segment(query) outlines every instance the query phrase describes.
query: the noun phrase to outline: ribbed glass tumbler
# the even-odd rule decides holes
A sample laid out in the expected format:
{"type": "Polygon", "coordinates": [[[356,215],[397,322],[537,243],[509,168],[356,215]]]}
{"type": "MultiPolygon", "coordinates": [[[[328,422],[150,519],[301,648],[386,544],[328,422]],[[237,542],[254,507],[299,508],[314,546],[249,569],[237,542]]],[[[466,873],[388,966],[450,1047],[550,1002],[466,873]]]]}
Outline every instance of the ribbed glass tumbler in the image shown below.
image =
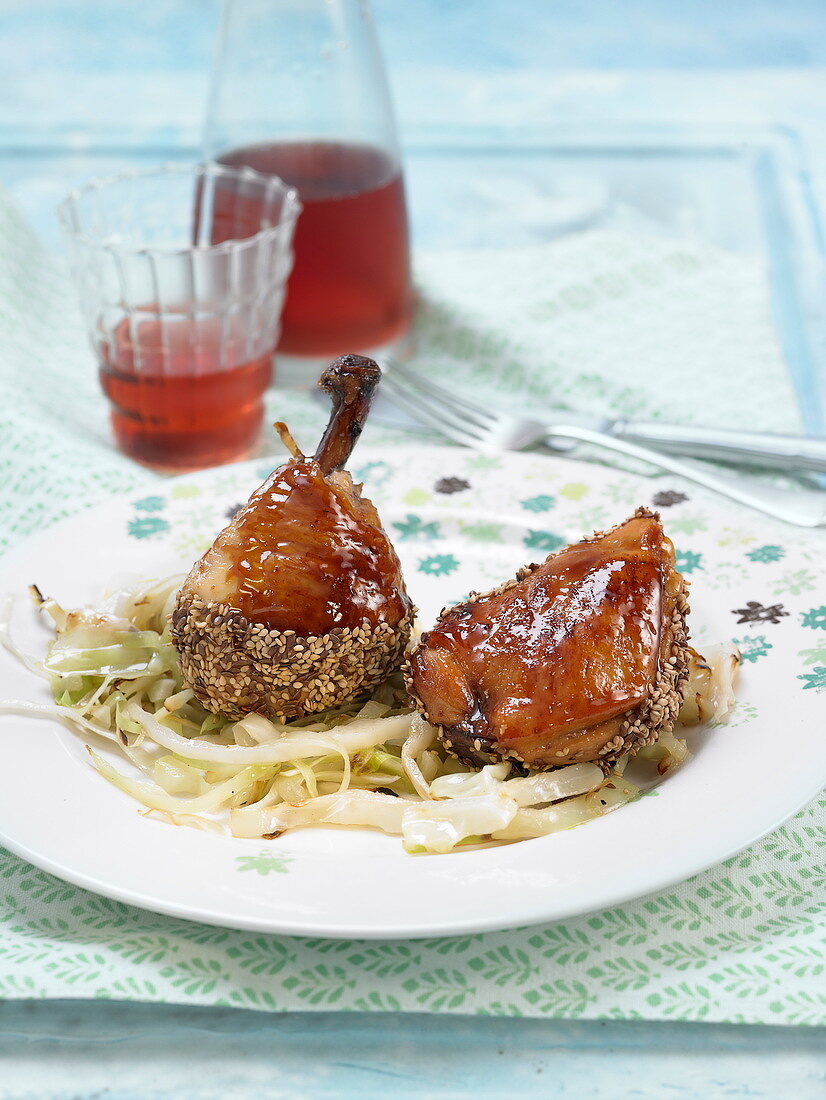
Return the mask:
{"type": "Polygon", "coordinates": [[[98,360],[102,387],[110,402],[113,431],[119,448],[136,461],[167,472],[191,470],[241,459],[254,449],[261,431],[264,393],[270,382],[286,283],[292,264],[292,237],[300,206],[296,193],[279,179],[247,168],[171,165],[94,181],[70,194],[58,208],[90,337],[98,360]],[[220,235],[214,221],[220,216],[220,235]]]}

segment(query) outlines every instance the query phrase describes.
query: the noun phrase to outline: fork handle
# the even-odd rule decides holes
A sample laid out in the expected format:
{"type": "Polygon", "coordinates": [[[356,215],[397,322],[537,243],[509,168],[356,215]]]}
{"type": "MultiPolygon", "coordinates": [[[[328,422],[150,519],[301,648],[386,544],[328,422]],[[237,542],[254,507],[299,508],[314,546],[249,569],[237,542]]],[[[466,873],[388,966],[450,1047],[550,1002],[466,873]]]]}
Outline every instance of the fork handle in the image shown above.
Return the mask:
{"type": "Polygon", "coordinates": [[[792,524],[812,528],[826,525],[826,493],[805,489],[789,490],[733,476],[721,476],[698,464],[668,455],[598,431],[574,425],[555,425],[548,438],[551,445],[559,437],[580,441],[636,459],[641,460],[694,482],[734,500],[792,524]]]}
{"type": "Polygon", "coordinates": [[[741,431],[693,426],[685,426],[621,419],[610,423],[610,434],[633,443],[646,444],[675,453],[721,461],[771,467],[797,473],[804,471],[826,472],[826,439],[822,438],[741,431]]]}

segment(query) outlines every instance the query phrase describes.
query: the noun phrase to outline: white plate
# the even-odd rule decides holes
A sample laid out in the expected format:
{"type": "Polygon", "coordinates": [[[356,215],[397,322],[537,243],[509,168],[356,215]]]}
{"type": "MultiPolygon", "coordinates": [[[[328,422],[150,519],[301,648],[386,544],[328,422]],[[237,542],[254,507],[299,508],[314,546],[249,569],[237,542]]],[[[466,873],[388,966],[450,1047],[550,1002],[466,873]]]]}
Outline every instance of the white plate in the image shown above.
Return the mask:
{"type": "MultiPolygon", "coordinates": [[[[826,593],[822,546],[743,512],[733,513],[668,491],[669,483],[639,479],[595,466],[531,455],[486,456],[453,449],[398,449],[357,453],[352,470],[367,486],[401,555],[410,591],[427,626],[443,605],[491,586],[560,544],[622,519],[639,504],[658,504],[692,586],[692,625],[697,644],[738,638],[746,655],[736,712],[729,725],[693,737],[695,755],[685,767],[662,783],[658,793],[572,831],[498,848],[434,856],[407,856],[399,840],[365,830],[306,829],[272,842],[239,840],[172,826],[143,817],[133,802],[96,775],[79,738],[50,721],[1,718],[0,842],[44,870],[95,892],[152,910],[230,927],[332,937],[403,937],[487,930],[561,918],[619,903],[672,884],[729,856],[779,824],[817,792],[826,772],[823,694],[826,683],[826,593]]],[[[95,600],[113,575],[157,576],[186,568],[268,470],[255,462],[176,479],[141,499],[117,500],[64,521],[18,548],[1,562],[0,589],[22,592],[31,581],[66,605],[95,600]]],[[[46,687],[3,655],[0,661],[0,696],[47,701],[46,687]]],[[[41,650],[48,635],[22,600],[14,618],[19,639],[29,650],[41,650]]]]}

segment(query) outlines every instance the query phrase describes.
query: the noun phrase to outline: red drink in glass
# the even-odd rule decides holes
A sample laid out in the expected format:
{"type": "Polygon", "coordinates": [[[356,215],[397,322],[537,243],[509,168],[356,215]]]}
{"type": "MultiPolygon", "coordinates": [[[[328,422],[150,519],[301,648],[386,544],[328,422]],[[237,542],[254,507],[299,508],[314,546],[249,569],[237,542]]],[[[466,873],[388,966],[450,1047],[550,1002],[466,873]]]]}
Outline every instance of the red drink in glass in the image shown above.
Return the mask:
{"type": "MultiPolygon", "coordinates": [[[[386,153],[371,146],[332,142],[267,142],[241,147],[219,156],[219,163],[236,167],[249,166],[266,175],[276,175],[298,190],[303,209],[297,223],[293,244],[295,257],[281,320],[282,327],[278,351],[301,356],[329,355],[383,347],[403,335],[410,322],[413,302],[410,281],[408,231],[403,181],[398,163],[386,153]]],[[[223,201],[217,188],[213,216],[213,243],[227,239],[228,226],[238,218],[238,197],[227,195],[223,201]]],[[[261,223],[250,205],[249,225],[261,223]]]]}
{"type": "Polygon", "coordinates": [[[171,471],[191,470],[241,459],[254,448],[260,431],[286,281],[292,261],[291,238],[299,207],[296,192],[274,177],[213,165],[171,165],[125,173],[92,183],[71,193],[59,208],[90,338],[99,362],[100,381],[112,407],[112,424],[119,449],[138,462],[171,471]],[[218,191],[224,207],[233,197],[243,220],[223,223],[227,241],[211,246],[212,212],[218,191]]]}
{"type": "Polygon", "coordinates": [[[100,381],[112,405],[111,422],[118,445],[127,456],[156,468],[182,471],[225,463],[246,457],[258,441],[263,419],[263,396],[271,379],[273,350],[252,360],[244,359],[244,340],[227,339],[223,319],[196,320],[186,317],[171,319],[167,313],[163,322],[150,318],[131,322],[125,319],[99,341],[100,381]]]}

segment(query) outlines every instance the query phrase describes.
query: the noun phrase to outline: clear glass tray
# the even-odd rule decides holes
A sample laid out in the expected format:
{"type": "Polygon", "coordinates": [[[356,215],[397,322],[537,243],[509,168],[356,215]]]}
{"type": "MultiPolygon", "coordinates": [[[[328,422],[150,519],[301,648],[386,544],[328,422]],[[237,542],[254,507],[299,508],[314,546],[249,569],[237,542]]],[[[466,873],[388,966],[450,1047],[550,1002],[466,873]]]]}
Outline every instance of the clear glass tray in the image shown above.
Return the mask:
{"type": "Polygon", "coordinates": [[[541,133],[516,129],[460,132],[432,131],[414,135],[404,147],[415,242],[422,247],[490,247],[537,243],[588,227],[611,228],[688,238],[765,260],[776,328],[801,407],[804,423],[810,434],[826,434],[826,250],[820,220],[797,136],[789,129],[612,127],[549,128],[541,133]]]}
{"type": "MultiPolygon", "coordinates": [[[[415,244],[425,248],[488,247],[536,243],[589,227],[615,228],[690,238],[765,260],[775,323],[809,433],[826,435],[826,245],[797,133],[785,128],[624,126],[613,123],[609,126],[481,128],[431,129],[408,133],[404,151],[415,244]]],[[[0,176],[48,243],[61,247],[53,209],[68,188],[94,175],[106,175],[137,164],[198,159],[196,147],[153,143],[109,147],[106,141],[76,151],[56,137],[54,144],[35,137],[0,150],[0,176]]]]}

